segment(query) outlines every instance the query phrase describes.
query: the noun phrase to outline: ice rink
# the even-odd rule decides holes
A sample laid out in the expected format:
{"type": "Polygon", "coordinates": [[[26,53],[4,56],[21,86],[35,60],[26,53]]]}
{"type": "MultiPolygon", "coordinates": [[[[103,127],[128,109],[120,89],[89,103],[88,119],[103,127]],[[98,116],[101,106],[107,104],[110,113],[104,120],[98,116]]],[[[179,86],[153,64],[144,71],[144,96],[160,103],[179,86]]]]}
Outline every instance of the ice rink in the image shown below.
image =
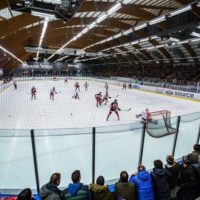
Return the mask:
{"type": "MultiPolygon", "coordinates": [[[[92,177],[92,126],[105,126],[96,128],[96,162],[95,176],[104,175],[105,179],[109,181],[118,178],[121,171],[126,170],[131,173],[136,171],[139,157],[142,128],[142,124],[134,125],[133,122],[138,122],[135,116],[147,107],[151,111],[166,110],[170,110],[173,116],[175,116],[200,111],[200,103],[141,91],[132,89],[122,90],[122,88],[115,86],[109,86],[109,94],[112,98],[118,96],[119,107],[123,109],[133,108],[128,112],[120,112],[120,121],[118,121],[114,113],[107,122],[106,120],[110,103],[114,98],[110,99],[109,105],[96,106],[94,95],[99,92],[105,93],[104,84],[89,82],[89,88],[86,92],[84,88],[84,81],[79,81],[81,86],[80,100],[73,100],[75,80],[69,80],[68,84],[64,84],[64,81],[36,81],[18,82],[18,88],[16,91],[12,86],[0,94],[0,129],[15,129],[13,130],[1,130],[4,136],[11,132],[25,135],[25,137],[0,137],[0,150],[1,154],[0,165],[0,176],[2,181],[0,181],[0,189],[21,188],[29,187],[35,189],[36,187],[30,133],[30,129],[35,129],[35,137],[40,185],[47,183],[52,172],[60,172],[62,176],[60,187],[67,187],[73,170],[80,169],[82,174],[82,182],[87,183],[91,183],[92,177]],[[53,101],[49,99],[49,94],[52,87],[55,87],[58,93],[53,101]],[[30,90],[34,85],[37,90],[37,100],[31,100],[31,95],[30,90]],[[84,129],[63,129],[66,128],[80,128],[85,127],[84,129]],[[121,128],[122,132],[116,132],[115,129],[121,128]],[[69,133],[80,133],[76,134],[66,135],[69,133]],[[18,129],[29,129],[27,130],[16,130],[18,129]]],[[[153,138],[146,133],[143,157],[143,163],[149,170],[152,166],[153,159],[161,159],[164,161],[166,155],[171,153],[174,140],[174,135],[170,135],[162,138],[153,138]]],[[[174,158],[178,158],[192,150],[192,146],[196,142],[196,138],[200,121],[198,117],[191,122],[186,118],[181,121],[179,136],[177,142],[177,147],[174,158]],[[196,134],[191,134],[191,130],[196,134]]]]}
{"type": "Polygon", "coordinates": [[[81,86],[81,91],[79,94],[81,100],[75,100],[71,97],[74,95],[74,88],[75,80],[69,80],[69,84],[64,84],[63,80],[59,81],[37,81],[17,82],[18,88],[16,91],[13,86],[12,86],[2,93],[0,95],[0,128],[27,129],[40,129],[86,127],[99,126],[108,126],[116,124],[123,124],[138,121],[135,116],[146,108],[149,108],[150,111],[169,110],[171,111],[171,115],[174,116],[200,111],[200,103],[196,102],[148,93],[132,89],[123,90],[116,86],[109,86],[109,95],[114,98],[109,99],[108,105],[103,105],[100,107],[96,107],[94,95],[99,92],[105,93],[104,85],[99,83],[89,82],[89,87],[88,91],[85,91],[84,86],[84,81],[79,81],[81,86]],[[120,112],[120,121],[118,121],[114,113],[111,116],[109,122],[106,121],[106,117],[109,111],[109,105],[114,99],[118,95],[118,101],[120,109],[126,109],[131,108],[131,112],[120,112]],[[58,93],[55,97],[54,101],[50,100],[49,97],[50,91],[54,86],[58,93]],[[37,100],[31,100],[31,89],[34,85],[37,90],[37,100]]]}

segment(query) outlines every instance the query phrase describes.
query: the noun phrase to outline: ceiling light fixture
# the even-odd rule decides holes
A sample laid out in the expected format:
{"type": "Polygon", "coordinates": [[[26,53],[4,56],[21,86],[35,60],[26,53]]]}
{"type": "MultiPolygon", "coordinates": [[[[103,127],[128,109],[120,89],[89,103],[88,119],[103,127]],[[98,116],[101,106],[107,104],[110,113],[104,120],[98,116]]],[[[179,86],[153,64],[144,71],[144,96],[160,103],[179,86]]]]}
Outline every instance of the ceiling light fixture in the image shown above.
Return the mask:
{"type": "Polygon", "coordinates": [[[160,16],[162,17],[159,17],[149,21],[149,25],[153,25],[164,21],[166,20],[166,17],[164,16],[160,16]]]}
{"type": "Polygon", "coordinates": [[[177,15],[183,13],[192,9],[192,6],[190,5],[186,5],[188,6],[185,6],[181,8],[171,12],[169,15],[169,17],[172,17],[177,15]]]}
{"type": "Polygon", "coordinates": [[[144,28],[147,27],[147,23],[142,23],[144,24],[136,25],[138,26],[134,27],[134,31],[136,31],[144,28]]]}

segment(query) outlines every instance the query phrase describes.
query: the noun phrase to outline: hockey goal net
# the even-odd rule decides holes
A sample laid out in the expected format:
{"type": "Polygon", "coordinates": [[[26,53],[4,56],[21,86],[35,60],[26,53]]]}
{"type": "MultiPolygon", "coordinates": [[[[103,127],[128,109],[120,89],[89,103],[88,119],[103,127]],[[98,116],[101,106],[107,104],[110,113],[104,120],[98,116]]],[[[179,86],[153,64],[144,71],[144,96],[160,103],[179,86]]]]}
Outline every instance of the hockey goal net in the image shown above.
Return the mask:
{"type": "Polygon", "coordinates": [[[161,111],[149,112],[148,116],[147,125],[147,131],[151,136],[156,137],[161,137],[167,135],[172,134],[176,132],[176,129],[172,127],[171,122],[171,112],[168,110],[159,110],[161,111]]]}

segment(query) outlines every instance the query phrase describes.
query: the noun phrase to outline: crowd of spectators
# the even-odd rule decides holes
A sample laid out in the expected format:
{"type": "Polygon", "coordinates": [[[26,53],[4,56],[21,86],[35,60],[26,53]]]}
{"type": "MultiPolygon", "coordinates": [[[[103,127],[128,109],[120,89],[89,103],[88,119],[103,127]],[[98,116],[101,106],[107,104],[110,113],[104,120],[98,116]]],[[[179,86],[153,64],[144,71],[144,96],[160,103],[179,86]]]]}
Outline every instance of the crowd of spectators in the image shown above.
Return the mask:
{"type": "MultiPolygon", "coordinates": [[[[166,157],[166,164],[165,166],[161,160],[155,160],[153,170],[149,172],[143,165],[139,165],[137,171],[129,177],[128,173],[125,170],[120,173],[119,181],[112,185],[106,185],[104,177],[100,176],[96,179],[96,183],[86,185],[81,182],[81,174],[79,170],[74,171],[71,176],[72,183],[70,183],[64,190],[58,189],[61,181],[61,174],[56,172],[51,175],[49,182],[41,187],[40,194],[41,200],[194,200],[200,198],[200,145],[196,143],[193,147],[193,152],[185,156],[183,156],[181,162],[176,162],[171,154],[166,157]]],[[[26,188],[18,195],[17,200],[33,200],[30,188],[26,188]]]]}
{"type": "Polygon", "coordinates": [[[156,65],[137,65],[129,67],[119,67],[121,66],[115,67],[111,66],[103,67],[100,68],[94,67],[91,71],[94,76],[111,77],[109,76],[127,77],[131,78],[132,77],[141,78],[139,79],[146,78],[144,79],[150,78],[159,79],[163,79],[168,82],[170,82],[176,84],[182,84],[189,81],[192,82],[199,82],[200,80],[200,66],[198,65],[182,65],[170,66],[158,65],[154,64],[156,65]]]}

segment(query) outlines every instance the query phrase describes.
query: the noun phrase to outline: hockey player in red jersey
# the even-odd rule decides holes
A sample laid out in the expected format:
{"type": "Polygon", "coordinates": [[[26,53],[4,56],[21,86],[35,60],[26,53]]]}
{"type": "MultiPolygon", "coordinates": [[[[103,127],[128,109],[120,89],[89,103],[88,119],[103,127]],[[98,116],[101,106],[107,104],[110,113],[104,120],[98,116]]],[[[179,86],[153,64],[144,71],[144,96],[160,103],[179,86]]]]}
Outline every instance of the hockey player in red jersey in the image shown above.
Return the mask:
{"type": "Polygon", "coordinates": [[[74,95],[74,96],[71,97],[75,99],[80,99],[78,92],[77,91],[74,95]]]}
{"type": "Polygon", "coordinates": [[[109,96],[107,91],[106,94],[103,96],[102,103],[104,103],[105,106],[108,102],[108,98],[112,98],[110,97],[109,96]]]}
{"type": "Polygon", "coordinates": [[[102,104],[102,95],[100,91],[98,94],[95,94],[96,104],[97,107],[102,104]]]}
{"type": "Polygon", "coordinates": [[[36,88],[33,86],[31,90],[31,100],[34,99],[36,99],[36,88]]]}
{"type": "Polygon", "coordinates": [[[110,106],[110,110],[109,113],[107,117],[107,122],[109,118],[113,111],[114,112],[115,112],[118,118],[118,120],[120,120],[118,111],[122,110],[118,107],[118,103],[116,99],[115,98],[114,102],[112,102],[110,106]]]}
{"type": "Polygon", "coordinates": [[[80,86],[78,82],[76,82],[74,86],[75,87],[75,91],[79,90],[80,93],[80,86]]]}

